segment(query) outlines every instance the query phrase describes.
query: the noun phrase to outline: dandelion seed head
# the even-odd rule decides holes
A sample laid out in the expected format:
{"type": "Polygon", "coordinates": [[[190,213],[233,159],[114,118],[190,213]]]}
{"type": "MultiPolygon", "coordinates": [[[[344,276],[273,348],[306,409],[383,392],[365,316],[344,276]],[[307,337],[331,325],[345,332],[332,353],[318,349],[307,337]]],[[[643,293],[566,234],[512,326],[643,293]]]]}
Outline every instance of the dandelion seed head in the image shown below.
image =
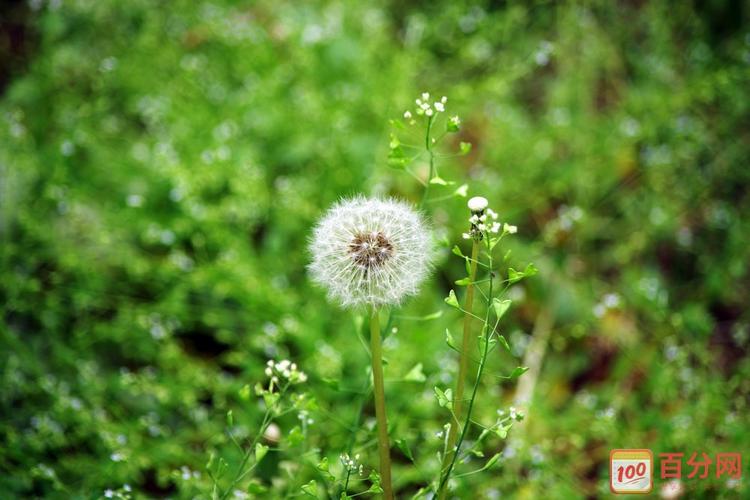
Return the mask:
{"type": "Polygon", "coordinates": [[[312,260],[309,268],[312,279],[327,289],[329,297],[347,307],[397,305],[406,297],[417,293],[420,285],[429,273],[432,250],[430,233],[422,216],[406,203],[391,199],[355,197],[341,201],[331,208],[317,224],[310,245],[312,260]]]}

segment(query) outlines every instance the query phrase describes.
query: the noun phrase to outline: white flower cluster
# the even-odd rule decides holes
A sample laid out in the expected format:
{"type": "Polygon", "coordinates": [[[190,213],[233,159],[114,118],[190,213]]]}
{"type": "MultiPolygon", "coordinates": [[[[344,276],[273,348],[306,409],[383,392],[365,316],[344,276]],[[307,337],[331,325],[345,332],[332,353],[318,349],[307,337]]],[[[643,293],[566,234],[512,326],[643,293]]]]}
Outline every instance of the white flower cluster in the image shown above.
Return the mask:
{"type": "MultiPolygon", "coordinates": [[[[515,421],[519,421],[523,420],[525,416],[524,412],[520,410],[513,406],[511,406],[508,411],[508,415],[510,419],[515,421]]],[[[499,417],[504,418],[506,411],[501,409],[496,411],[499,417]]]]}
{"type": "Polygon", "coordinates": [[[273,360],[269,360],[266,365],[265,374],[269,377],[273,383],[278,384],[282,378],[292,384],[302,383],[307,381],[307,375],[298,369],[297,365],[286,359],[279,362],[274,362],[273,360]]]}
{"type": "Polygon", "coordinates": [[[353,472],[363,476],[364,469],[363,465],[359,461],[360,455],[356,454],[352,459],[347,453],[340,454],[340,460],[345,470],[349,473],[353,472]]]}
{"type": "Polygon", "coordinates": [[[471,231],[462,234],[464,239],[472,239],[470,238],[482,239],[483,234],[487,232],[497,234],[502,230],[503,234],[515,234],[517,231],[517,227],[506,223],[502,224],[497,221],[498,215],[495,211],[488,207],[488,202],[486,198],[477,196],[472,198],[468,201],[468,206],[472,214],[468,220],[471,225],[471,231]]]}
{"type": "MultiPolygon", "coordinates": [[[[430,103],[430,94],[427,92],[422,92],[421,97],[415,100],[417,107],[415,111],[417,115],[424,115],[428,117],[432,117],[438,113],[445,112],[445,105],[447,101],[447,97],[443,96],[437,101],[430,103]]],[[[412,112],[407,110],[404,114],[404,118],[408,120],[412,118],[412,112]]],[[[457,116],[450,119],[460,123],[460,121],[457,116]]]]}

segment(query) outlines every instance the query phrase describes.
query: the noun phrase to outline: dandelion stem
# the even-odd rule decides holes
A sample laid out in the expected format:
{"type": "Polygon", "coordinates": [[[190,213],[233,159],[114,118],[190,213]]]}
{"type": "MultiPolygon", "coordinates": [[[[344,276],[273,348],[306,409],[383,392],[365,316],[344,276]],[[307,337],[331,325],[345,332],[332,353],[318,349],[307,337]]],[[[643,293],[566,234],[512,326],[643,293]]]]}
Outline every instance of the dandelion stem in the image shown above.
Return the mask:
{"type": "MultiPolygon", "coordinates": [[[[477,317],[472,313],[477,267],[477,261],[480,243],[477,239],[473,239],[472,251],[470,263],[470,281],[467,286],[467,290],[464,308],[466,312],[464,318],[462,347],[459,357],[459,370],[456,384],[453,413],[454,421],[450,427],[448,439],[448,443],[441,470],[446,470],[453,461],[453,455],[458,451],[454,449],[457,440],[464,400],[464,391],[465,381],[468,369],[470,348],[472,338],[471,333],[472,318],[477,317]]],[[[439,498],[443,499],[447,493],[447,487],[439,492],[439,498]]]]}
{"type": "Polygon", "coordinates": [[[381,335],[379,317],[379,311],[378,307],[373,307],[370,320],[371,336],[371,349],[373,380],[374,397],[378,436],[378,444],[380,459],[380,476],[384,499],[393,500],[393,494],[391,478],[390,450],[385,403],[384,381],[382,361],[381,335]]]}

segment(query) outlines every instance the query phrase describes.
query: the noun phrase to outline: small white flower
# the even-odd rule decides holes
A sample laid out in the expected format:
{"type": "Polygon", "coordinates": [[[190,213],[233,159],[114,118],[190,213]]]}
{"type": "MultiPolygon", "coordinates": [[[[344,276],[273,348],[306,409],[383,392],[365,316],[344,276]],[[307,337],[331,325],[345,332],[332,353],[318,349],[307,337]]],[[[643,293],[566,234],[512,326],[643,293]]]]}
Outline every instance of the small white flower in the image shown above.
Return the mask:
{"type": "Polygon", "coordinates": [[[497,220],[498,216],[498,215],[495,211],[490,208],[487,209],[487,213],[493,220],[497,220]]]}
{"type": "Polygon", "coordinates": [[[503,226],[503,231],[509,234],[513,234],[517,233],[517,226],[505,223],[503,226]]]}
{"type": "Polygon", "coordinates": [[[328,289],[329,298],[338,301],[345,307],[377,306],[398,304],[407,296],[416,294],[421,283],[428,275],[432,253],[430,233],[422,216],[406,203],[390,199],[370,199],[357,197],[343,200],[332,207],[316,226],[310,246],[310,250],[313,258],[309,268],[313,280],[328,289]]]}
{"type": "Polygon", "coordinates": [[[445,104],[447,101],[447,97],[442,95],[440,103],[445,104]]]}
{"type": "Polygon", "coordinates": [[[266,376],[271,377],[273,373],[272,369],[268,367],[265,370],[265,372],[266,376]]]}
{"type": "Polygon", "coordinates": [[[488,200],[485,198],[480,196],[476,196],[469,199],[467,204],[469,209],[473,212],[480,212],[487,208],[488,204],[488,200]]]}
{"type": "Polygon", "coordinates": [[[433,105],[437,112],[443,112],[445,111],[445,107],[443,103],[441,102],[435,102],[433,105]]]}
{"type": "Polygon", "coordinates": [[[424,100],[428,100],[430,96],[431,95],[427,92],[423,92],[421,95],[422,99],[424,100]]]}
{"type": "Polygon", "coordinates": [[[412,117],[412,113],[409,111],[405,111],[403,117],[406,119],[411,119],[412,117]]]}
{"type": "Polygon", "coordinates": [[[465,240],[471,239],[471,235],[468,233],[462,233],[462,235],[463,239],[467,239],[465,240]]]}
{"type": "Polygon", "coordinates": [[[487,228],[485,224],[481,223],[477,225],[477,229],[482,232],[486,231],[487,228]]]}
{"type": "Polygon", "coordinates": [[[493,233],[499,233],[501,226],[502,225],[498,222],[493,222],[492,227],[491,225],[490,231],[493,233]]]}
{"type": "Polygon", "coordinates": [[[429,108],[425,110],[425,115],[429,117],[433,115],[433,110],[430,108],[429,108]]]}
{"type": "Polygon", "coordinates": [[[478,224],[480,219],[478,215],[474,214],[469,218],[469,222],[472,224],[478,224]]]}

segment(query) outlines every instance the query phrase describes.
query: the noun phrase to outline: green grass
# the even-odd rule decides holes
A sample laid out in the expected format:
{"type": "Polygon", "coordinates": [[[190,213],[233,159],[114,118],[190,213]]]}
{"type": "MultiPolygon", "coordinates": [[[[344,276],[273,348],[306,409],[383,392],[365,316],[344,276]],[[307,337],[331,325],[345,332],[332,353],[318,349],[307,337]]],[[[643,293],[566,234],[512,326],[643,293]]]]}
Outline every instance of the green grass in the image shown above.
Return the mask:
{"type": "MultiPolygon", "coordinates": [[[[750,45],[746,7],[717,1],[698,7],[685,2],[511,2],[478,6],[465,2],[175,2],[105,1],[24,8],[30,46],[0,96],[0,491],[7,497],[95,498],[129,484],[135,497],[209,498],[212,484],[205,467],[211,453],[235,468],[242,457],[226,434],[226,412],[232,410],[234,435],[252,442],[265,411],[252,391],[269,358],[294,360],[311,380],[295,390],[311,397],[309,426],[291,412],[278,422],[282,437],[252,473],[255,482],[270,489],[259,498],[302,494],[302,486],[316,480],[321,498],[326,483],[317,463],[327,456],[331,473],[341,479],[340,453],[358,453],[368,471],[377,464],[373,405],[365,393],[369,356],[357,334],[366,331],[366,319],[339,310],[306,278],[307,243],[314,220],[341,195],[383,193],[419,202],[424,190],[413,178],[388,167],[390,120],[401,117],[423,90],[448,97],[448,110],[464,122],[445,150],[472,142],[470,154],[437,160],[441,178],[469,183],[469,193],[485,195],[502,220],[518,225],[508,265],[520,270],[531,260],[541,271],[512,290],[514,305],[500,325],[512,352],[491,357],[475,408],[476,419],[487,424],[514,403],[517,382],[498,379],[523,363],[530,337],[541,317],[551,318],[551,332],[525,423],[485,443],[484,457],[504,452],[493,469],[458,480],[460,498],[581,498],[608,494],[608,454],[611,448],[649,448],[659,452],[748,452],[750,258],[750,169],[750,45]]],[[[446,327],[459,339],[463,318],[442,301],[466,271],[450,249],[467,229],[464,198],[425,204],[442,246],[433,276],[421,294],[397,312],[384,348],[386,389],[392,443],[402,439],[411,451],[393,444],[394,487],[405,499],[436,478],[441,427],[449,415],[436,401],[432,387],[451,387],[458,359],[445,343],[446,327]],[[425,377],[404,377],[420,362],[425,377]],[[439,311],[442,316],[426,321],[409,320],[439,311]]],[[[714,478],[683,480],[689,497],[734,498],[747,493],[747,477],[734,489],[714,478]]],[[[460,473],[482,467],[483,459],[457,465],[460,473]]],[[[432,185],[430,196],[440,197],[455,188],[432,185]]],[[[414,170],[426,177],[429,165],[420,159],[414,170]]],[[[369,481],[359,481],[349,493],[367,490],[369,481]]]]}

